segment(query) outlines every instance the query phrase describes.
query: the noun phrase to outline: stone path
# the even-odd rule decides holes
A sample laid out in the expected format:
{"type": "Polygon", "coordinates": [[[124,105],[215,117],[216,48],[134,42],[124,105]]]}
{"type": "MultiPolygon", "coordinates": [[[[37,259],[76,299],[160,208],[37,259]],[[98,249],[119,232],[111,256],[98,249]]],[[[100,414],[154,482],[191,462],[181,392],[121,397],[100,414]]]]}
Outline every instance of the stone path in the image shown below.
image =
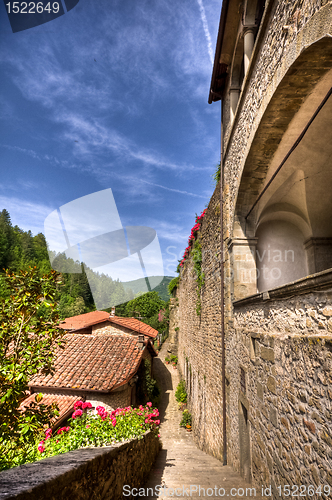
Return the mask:
{"type": "MultiPolygon", "coordinates": [[[[198,449],[193,441],[192,434],[179,426],[182,415],[178,408],[174,393],[179,382],[178,370],[164,363],[165,356],[167,355],[168,343],[165,341],[158,357],[154,359],[154,375],[158,382],[161,389],[161,401],[159,406],[161,423],[160,432],[163,446],[151,471],[145,489],[148,499],[157,499],[185,497],[219,499],[223,496],[235,499],[250,497],[250,491],[245,489],[252,488],[229,466],[223,466],[220,461],[198,449]],[[156,494],[156,485],[164,487],[156,494]],[[237,492],[231,488],[244,489],[237,492]]],[[[256,490],[256,498],[261,500],[260,491],[256,490]]]]}

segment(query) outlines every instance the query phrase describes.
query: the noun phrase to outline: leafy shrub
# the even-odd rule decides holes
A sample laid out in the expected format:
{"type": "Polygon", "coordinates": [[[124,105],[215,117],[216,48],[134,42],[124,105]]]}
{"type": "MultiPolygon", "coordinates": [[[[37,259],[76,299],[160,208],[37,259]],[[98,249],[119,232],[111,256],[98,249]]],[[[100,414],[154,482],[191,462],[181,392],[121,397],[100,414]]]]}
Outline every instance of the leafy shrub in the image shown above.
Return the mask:
{"type": "Polygon", "coordinates": [[[58,328],[57,287],[59,275],[55,270],[43,276],[39,276],[37,268],[30,268],[26,271],[15,273],[6,270],[1,279],[11,297],[1,298],[0,305],[0,467],[4,456],[14,457],[20,455],[23,461],[29,447],[34,445],[36,437],[41,431],[44,425],[48,425],[57,413],[56,405],[42,405],[42,398],[36,395],[34,400],[24,411],[20,411],[20,404],[27,396],[28,385],[29,379],[37,373],[51,374],[55,371],[53,364],[57,348],[62,346],[61,338],[64,332],[58,328]]]}
{"type": "Polygon", "coordinates": [[[180,403],[187,403],[187,394],[184,380],[181,380],[177,387],[175,394],[175,396],[176,400],[180,403]]]}
{"type": "Polygon", "coordinates": [[[186,427],[188,425],[192,426],[192,417],[188,410],[184,410],[184,411],[182,415],[182,419],[180,423],[181,428],[182,427],[186,427]]]}
{"type": "Polygon", "coordinates": [[[176,365],[178,362],[178,357],[174,355],[170,355],[170,362],[176,365]]]}
{"type": "Polygon", "coordinates": [[[178,276],[174,278],[169,282],[168,287],[169,294],[172,295],[173,291],[178,287],[180,281],[180,277],[178,276]]]}

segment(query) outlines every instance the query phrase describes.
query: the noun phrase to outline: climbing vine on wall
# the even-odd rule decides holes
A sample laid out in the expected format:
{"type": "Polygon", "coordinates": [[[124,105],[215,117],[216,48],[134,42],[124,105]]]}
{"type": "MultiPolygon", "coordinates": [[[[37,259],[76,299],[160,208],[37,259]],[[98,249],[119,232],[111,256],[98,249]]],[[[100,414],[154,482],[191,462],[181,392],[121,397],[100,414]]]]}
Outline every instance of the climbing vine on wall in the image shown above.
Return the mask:
{"type": "Polygon", "coordinates": [[[197,315],[200,315],[201,311],[201,290],[204,284],[204,274],[202,271],[202,248],[199,240],[195,240],[194,246],[192,252],[192,256],[194,264],[194,269],[196,276],[197,287],[196,292],[197,293],[196,310],[197,315]]]}

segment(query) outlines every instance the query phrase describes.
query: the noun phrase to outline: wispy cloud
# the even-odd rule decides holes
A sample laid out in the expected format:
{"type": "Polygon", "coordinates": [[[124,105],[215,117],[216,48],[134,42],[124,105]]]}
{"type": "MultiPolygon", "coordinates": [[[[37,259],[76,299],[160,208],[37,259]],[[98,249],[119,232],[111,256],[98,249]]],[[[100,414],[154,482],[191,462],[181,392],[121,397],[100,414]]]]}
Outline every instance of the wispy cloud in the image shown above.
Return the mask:
{"type": "Polygon", "coordinates": [[[30,230],[35,234],[43,231],[44,220],[55,208],[45,204],[28,201],[16,197],[0,196],[0,205],[1,209],[6,208],[10,214],[13,225],[19,225],[19,227],[27,231],[30,230]]]}
{"type": "Polygon", "coordinates": [[[208,51],[211,63],[212,65],[213,63],[213,55],[212,42],[210,33],[206,16],[204,5],[202,0],[197,0],[197,2],[199,6],[201,18],[205,35],[207,41],[208,51]]]}
{"type": "Polygon", "coordinates": [[[137,182],[145,183],[146,184],[156,187],[172,192],[186,195],[198,198],[207,199],[205,196],[200,195],[196,193],[192,193],[187,191],[180,190],[172,188],[158,184],[146,181],[141,179],[137,179],[137,182]]]}
{"type": "Polygon", "coordinates": [[[90,120],[76,114],[63,112],[57,115],[57,120],[68,125],[64,136],[75,145],[74,154],[81,158],[88,158],[92,159],[93,155],[109,154],[110,151],[123,162],[127,162],[134,161],[139,162],[146,168],[151,167],[163,170],[172,170],[175,174],[203,171],[207,169],[204,167],[197,167],[191,164],[183,164],[170,161],[161,154],[154,150],[140,146],[136,142],[113,129],[102,124],[102,121],[90,120]]]}

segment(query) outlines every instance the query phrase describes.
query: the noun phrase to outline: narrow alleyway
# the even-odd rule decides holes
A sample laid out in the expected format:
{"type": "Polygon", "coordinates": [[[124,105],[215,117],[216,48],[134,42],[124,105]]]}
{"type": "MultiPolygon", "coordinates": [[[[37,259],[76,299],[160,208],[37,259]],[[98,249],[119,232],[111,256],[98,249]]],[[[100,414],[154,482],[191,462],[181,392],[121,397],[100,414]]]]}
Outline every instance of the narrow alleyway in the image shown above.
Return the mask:
{"type": "MultiPolygon", "coordinates": [[[[154,375],[158,382],[161,389],[161,400],[159,405],[161,425],[160,432],[163,446],[149,476],[145,489],[150,488],[148,499],[154,499],[188,497],[196,498],[201,497],[216,499],[223,496],[235,499],[250,497],[250,492],[247,488],[252,488],[249,484],[245,483],[238,473],[234,472],[230,466],[223,466],[221,462],[215,458],[198,449],[193,440],[192,434],[179,426],[182,414],[179,410],[175,397],[175,391],[179,381],[178,370],[164,363],[165,356],[167,356],[168,340],[163,345],[158,357],[154,359],[154,375]],[[155,491],[156,484],[164,487],[159,494],[150,495],[155,491]],[[239,489],[238,494],[231,488],[239,489]]],[[[261,500],[260,491],[256,490],[256,498],[261,500]]],[[[253,492],[251,496],[255,496],[253,492]]]]}

